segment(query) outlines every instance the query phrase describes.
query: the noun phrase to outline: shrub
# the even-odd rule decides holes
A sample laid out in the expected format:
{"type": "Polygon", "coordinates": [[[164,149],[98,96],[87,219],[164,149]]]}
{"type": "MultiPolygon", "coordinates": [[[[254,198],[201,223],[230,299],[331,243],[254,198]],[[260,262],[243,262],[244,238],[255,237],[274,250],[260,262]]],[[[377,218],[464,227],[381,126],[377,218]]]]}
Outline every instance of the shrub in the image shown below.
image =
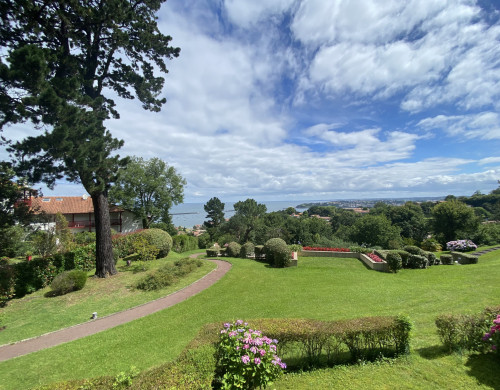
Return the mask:
{"type": "Polygon", "coordinates": [[[434,265],[438,265],[440,264],[439,260],[435,254],[431,252],[426,252],[426,256],[428,260],[428,265],[430,266],[434,265]]]}
{"type": "Polygon", "coordinates": [[[482,340],[491,343],[491,349],[497,353],[500,354],[500,314],[498,314],[496,318],[493,321],[493,325],[487,333],[485,333],[482,340]]]}
{"type": "Polygon", "coordinates": [[[208,247],[210,247],[211,238],[209,233],[204,233],[199,236],[198,237],[198,246],[200,249],[204,249],[208,247]]]}
{"type": "Polygon", "coordinates": [[[239,257],[241,248],[241,245],[238,243],[233,241],[228,244],[226,251],[226,255],[229,257],[239,257]]]}
{"type": "Polygon", "coordinates": [[[15,296],[16,272],[14,264],[10,264],[9,258],[0,258],[0,307],[4,306],[8,300],[15,296]]]}
{"type": "Polygon", "coordinates": [[[274,267],[281,268],[289,266],[291,259],[291,252],[286,243],[283,239],[277,238],[272,238],[265,243],[264,249],[267,262],[274,267]]]}
{"type": "Polygon", "coordinates": [[[87,279],[87,272],[80,270],[73,270],[69,271],[66,271],[60,274],[55,277],[51,284],[51,289],[55,295],[63,295],[73,291],[77,291],[83,289],[86,283],[87,279]]]}
{"type": "Polygon", "coordinates": [[[386,255],[385,259],[388,264],[389,268],[392,272],[397,273],[402,267],[402,261],[401,257],[398,253],[394,252],[390,252],[386,255]]]}
{"type": "Polygon", "coordinates": [[[490,325],[494,318],[500,314],[500,307],[495,307],[491,308],[487,308],[481,313],[473,315],[465,315],[461,314],[457,315],[446,314],[438,316],[435,321],[438,335],[444,347],[450,351],[460,351],[464,350],[483,351],[486,349],[488,340],[483,336],[491,330],[490,325]]]}
{"type": "Polygon", "coordinates": [[[134,253],[134,248],[133,246],[135,238],[138,233],[136,232],[132,232],[134,233],[116,234],[112,236],[112,245],[114,249],[118,251],[118,257],[123,258],[134,253]]]}
{"type": "Polygon", "coordinates": [[[453,258],[453,261],[457,261],[460,264],[466,265],[467,264],[477,264],[478,262],[478,256],[476,256],[469,254],[457,252],[452,252],[451,254],[453,258]]]}
{"type": "Polygon", "coordinates": [[[422,249],[416,246],[415,246],[408,245],[404,247],[403,250],[411,254],[421,256],[426,256],[425,251],[422,249]]]}
{"type": "Polygon", "coordinates": [[[410,254],[408,258],[408,268],[417,269],[424,269],[428,267],[428,261],[427,257],[419,255],[410,254]]]}
{"type": "Polygon", "coordinates": [[[141,237],[145,237],[149,244],[158,248],[157,258],[167,257],[172,247],[172,239],[170,235],[166,232],[160,229],[151,229],[146,229],[136,234],[141,237]]]}
{"type": "Polygon", "coordinates": [[[55,235],[51,232],[45,231],[40,230],[32,234],[31,238],[33,247],[38,254],[43,257],[49,256],[56,252],[57,248],[55,235]]]}
{"type": "Polygon", "coordinates": [[[452,251],[464,252],[473,251],[477,249],[477,245],[475,244],[470,240],[458,240],[454,241],[450,241],[446,243],[447,249],[447,250],[452,251]]]}
{"type": "Polygon", "coordinates": [[[197,259],[183,258],[172,263],[168,263],[161,267],[157,270],[147,275],[136,283],[136,288],[148,291],[156,290],[167,287],[177,282],[179,278],[185,276],[203,264],[202,261],[197,259]]]}
{"type": "Polygon", "coordinates": [[[73,237],[73,241],[78,245],[85,245],[96,242],[96,233],[94,232],[89,232],[85,231],[83,232],[79,232],[74,234],[73,237]]]}
{"type": "Polygon", "coordinates": [[[239,257],[244,258],[246,258],[250,256],[254,256],[255,252],[255,245],[251,242],[247,242],[241,246],[239,257]]]}
{"type": "Polygon", "coordinates": [[[431,238],[424,240],[421,244],[421,248],[426,251],[434,252],[438,252],[442,250],[442,246],[441,245],[437,240],[433,238],[431,238]]]}
{"type": "Polygon", "coordinates": [[[159,251],[158,247],[151,245],[145,236],[142,235],[135,238],[133,245],[134,251],[137,255],[137,261],[151,261],[156,259],[159,251]]]}
{"type": "Polygon", "coordinates": [[[96,256],[96,244],[94,243],[85,245],[74,248],[72,252],[74,257],[74,268],[85,271],[89,271],[95,268],[96,256]]]}
{"type": "Polygon", "coordinates": [[[181,234],[173,237],[172,239],[173,243],[172,244],[172,248],[175,252],[180,253],[198,249],[198,238],[196,237],[185,234],[181,234]]]}
{"type": "Polygon", "coordinates": [[[440,256],[440,260],[441,264],[446,265],[452,265],[454,264],[453,257],[451,254],[443,254],[440,256]]]}
{"type": "Polygon", "coordinates": [[[247,323],[239,320],[234,323],[225,323],[223,330],[220,331],[220,339],[216,348],[216,381],[220,383],[222,388],[229,389],[238,388],[253,389],[266,387],[282,374],[282,370],[286,368],[286,364],[276,355],[277,341],[262,335],[260,331],[250,329],[247,323]]]}

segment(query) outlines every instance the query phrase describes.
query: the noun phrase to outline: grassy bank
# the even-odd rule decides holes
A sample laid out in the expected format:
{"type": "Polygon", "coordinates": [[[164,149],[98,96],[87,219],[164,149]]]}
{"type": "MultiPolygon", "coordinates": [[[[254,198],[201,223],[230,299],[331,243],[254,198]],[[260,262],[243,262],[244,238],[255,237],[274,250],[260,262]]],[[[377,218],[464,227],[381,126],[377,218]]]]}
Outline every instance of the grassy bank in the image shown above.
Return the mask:
{"type": "Polygon", "coordinates": [[[500,388],[491,385],[497,376],[498,365],[491,363],[488,356],[470,357],[444,354],[440,348],[434,324],[435,316],[444,313],[472,313],[480,311],[486,306],[499,305],[498,282],[500,278],[500,251],[481,256],[479,264],[464,266],[435,266],[425,270],[403,270],[397,274],[386,274],[368,270],[362,263],[354,259],[320,258],[300,258],[298,268],[274,269],[253,260],[231,259],[233,267],[225,277],[212,287],[180,304],[152,315],[84,339],[0,363],[0,389],[19,389],[65,379],[88,378],[103,375],[114,375],[133,366],[143,370],[175,359],[187,343],[192,339],[204,323],[231,320],[240,318],[251,322],[251,318],[308,318],[330,320],[380,315],[409,314],[415,325],[411,356],[389,363],[335,368],[285,376],[275,388],[380,388],[500,388]]]}

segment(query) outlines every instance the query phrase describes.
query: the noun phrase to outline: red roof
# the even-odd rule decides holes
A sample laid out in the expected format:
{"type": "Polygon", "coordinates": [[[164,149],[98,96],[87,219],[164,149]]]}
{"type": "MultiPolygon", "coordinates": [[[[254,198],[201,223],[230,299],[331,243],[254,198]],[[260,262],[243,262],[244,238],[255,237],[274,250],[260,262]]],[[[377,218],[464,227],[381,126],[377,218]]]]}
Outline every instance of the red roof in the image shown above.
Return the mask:
{"type": "MultiPolygon", "coordinates": [[[[75,196],[71,197],[57,196],[51,196],[47,197],[39,197],[31,199],[32,203],[31,205],[36,213],[45,213],[51,215],[59,213],[64,214],[84,214],[93,213],[94,211],[92,200],[90,196],[75,196]]],[[[124,210],[111,204],[110,209],[111,212],[118,212],[124,210]]]]}

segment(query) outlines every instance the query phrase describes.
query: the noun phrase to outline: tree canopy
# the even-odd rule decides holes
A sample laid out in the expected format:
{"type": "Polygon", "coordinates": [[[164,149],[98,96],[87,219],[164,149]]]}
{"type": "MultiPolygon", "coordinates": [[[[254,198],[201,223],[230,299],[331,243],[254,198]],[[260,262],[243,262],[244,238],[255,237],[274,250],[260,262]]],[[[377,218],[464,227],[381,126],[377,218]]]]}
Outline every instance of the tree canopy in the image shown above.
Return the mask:
{"type": "Polygon", "coordinates": [[[12,148],[20,162],[18,169],[28,175],[33,182],[43,181],[51,187],[58,178],[66,177],[69,181],[81,183],[91,196],[94,205],[96,236],[96,275],[102,277],[116,273],[112,256],[108,195],[111,184],[116,180],[116,172],[128,162],[115,153],[124,143],[114,138],[104,125],[105,119],[120,118],[112,96],[128,99],[138,98],[144,109],[158,112],[167,99],[160,97],[165,79],[154,73],[167,73],[166,60],[178,56],[180,49],[170,46],[171,37],[159,32],[155,15],[164,0],[95,0],[91,1],[75,0],[66,1],[52,0],[7,0],[2,2],[0,9],[0,42],[5,54],[0,60],[0,125],[29,121],[44,132],[16,144],[12,148]]]}
{"type": "Polygon", "coordinates": [[[153,158],[148,160],[138,157],[133,157],[126,167],[122,168],[118,171],[118,177],[115,184],[110,191],[110,197],[111,201],[127,209],[132,211],[141,218],[144,230],[149,228],[151,223],[160,222],[171,224],[170,209],[172,205],[181,203],[183,200],[183,192],[186,181],[176,171],[174,167],[170,166],[159,158],[153,158]]]}

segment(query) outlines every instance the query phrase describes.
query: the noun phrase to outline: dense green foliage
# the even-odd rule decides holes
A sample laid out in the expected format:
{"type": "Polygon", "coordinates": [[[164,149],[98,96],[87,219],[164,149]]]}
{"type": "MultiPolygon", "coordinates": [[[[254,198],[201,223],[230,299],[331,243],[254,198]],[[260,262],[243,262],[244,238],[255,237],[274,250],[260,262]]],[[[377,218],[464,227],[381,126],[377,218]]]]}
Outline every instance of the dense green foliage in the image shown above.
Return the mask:
{"type": "Polygon", "coordinates": [[[268,240],[264,246],[265,258],[267,263],[276,268],[281,268],[289,266],[291,259],[291,251],[287,245],[285,241],[279,238],[273,238],[268,240]]]}
{"type": "Polygon", "coordinates": [[[181,278],[187,275],[202,265],[201,260],[187,258],[183,258],[172,263],[168,263],[141,279],[135,286],[139,289],[149,291],[161,289],[169,286],[177,282],[181,278]]]}
{"type": "Polygon", "coordinates": [[[167,257],[172,247],[173,240],[170,235],[166,232],[160,229],[147,229],[143,230],[135,235],[146,238],[148,244],[158,249],[157,258],[167,257]]]}
{"type": "Polygon", "coordinates": [[[233,241],[228,244],[226,250],[225,255],[231,257],[239,257],[240,255],[241,245],[236,242],[233,241]]]}
{"type": "Polygon", "coordinates": [[[88,277],[86,271],[76,270],[72,270],[63,272],[56,276],[50,285],[52,291],[54,295],[63,295],[73,291],[77,291],[83,289],[86,283],[88,277]]]}
{"type": "Polygon", "coordinates": [[[444,247],[445,243],[459,238],[464,238],[468,237],[477,229],[479,222],[478,218],[475,215],[473,209],[469,207],[464,203],[453,200],[438,204],[434,207],[432,212],[433,216],[433,226],[436,237],[444,247]]]}
{"type": "Polygon", "coordinates": [[[444,347],[450,351],[462,351],[466,350],[477,351],[484,351],[490,348],[490,344],[482,338],[489,330],[492,322],[500,312],[500,306],[487,308],[478,314],[444,314],[437,316],[435,322],[440,340],[444,347]]]}
{"type": "Polygon", "coordinates": [[[190,235],[183,234],[179,234],[172,237],[173,242],[172,246],[172,250],[178,253],[181,253],[198,249],[198,238],[190,235]]]}
{"type": "Polygon", "coordinates": [[[0,43],[4,51],[0,66],[0,129],[4,124],[30,121],[36,126],[44,126],[44,132],[16,143],[12,147],[18,158],[17,172],[35,182],[43,181],[50,186],[63,177],[72,182],[81,183],[92,198],[95,214],[97,257],[96,276],[103,277],[115,274],[111,243],[111,230],[109,216],[108,191],[117,177],[117,171],[128,163],[115,153],[124,143],[113,137],[104,124],[109,118],[120,118],[111,95],[127,99],[138,98],[144,109],[158,112],[167,99],[158,97],[164,86],[164,78],[156,76],[157,72],[167,73],[166,60],[178,56],[180,49],[169,46],[172,37],[163,35],[159,29],[155,15],[163,1],[145,0],[132,3],[125,0],[110,0],[103,2],[62,2],[55,0],[5,0],[0,8],[0,43]]]}
{"type": "Polygon", "coordinates": [[[171,225],[171,218],[169,213],[171,206],[183,202],[183,191],[186,181],[176,171],[174,167],[168,166],[165,162],[158,158],[153,158],[149,160],[145,160],[140,157],[132,157],[126,167],[119,169],[118,173],[118,177],[115,184],[110,191],[110,198],[112,202],[121,206],[125,209],[133,211],[142,221],[143,229],[149,228],[151,223],[160,221],[171,225]]]}

